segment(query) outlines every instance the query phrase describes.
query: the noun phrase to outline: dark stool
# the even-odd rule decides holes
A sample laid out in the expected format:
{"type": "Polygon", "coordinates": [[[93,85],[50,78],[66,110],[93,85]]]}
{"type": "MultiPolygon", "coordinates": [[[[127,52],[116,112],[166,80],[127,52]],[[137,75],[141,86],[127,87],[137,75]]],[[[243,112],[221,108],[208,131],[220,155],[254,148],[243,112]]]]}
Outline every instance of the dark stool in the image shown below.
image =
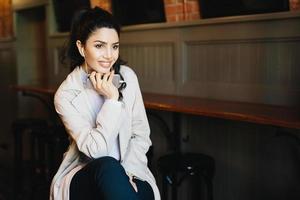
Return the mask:
{"type": "Polygon", "coordinates": [[[63,154],[66,150],[68,146],[69,142],[67,135],[63,126],[57,125],[49,126],[46,131],[42,134],[36,133],[32,134],[34,143],[32,145],[34,155],[32,158],[33,165],[32,168],[33,172],[32,175],[34,179],[31,182],[31,187],[35,189],[31,193],[31,199],[47,199],[49,192],[51,182],[53,177],[58,169],[63,157],[63,154]]]}
{"type": "MultiPolygon", "coordinates": [[[[12,126],[12,130],[14,135],[14,196],[15,194],[14,199],[19,199],[24,197],[22,197],[23,183],[23,171],[24,167],[23,150],[23,140],[24,134],[28,133],[30,140],[31,145],[34,143],[33,135],[35,135],[42,134],[47,128],[48,124],[46,120],[40,119],[18,119],[13,122],[12,126]]],[[[34,156],[33,148],[31,147],[30,158],[33,158],[34,156]]]]}
{"type": "Polygon", "coordinates": [[[213,186],[212,182],[214,174],[215,168],[215,163],[213,158],[207,155],[202,154],[198,153],[174,153],[167,155],[163,156],[158,159],[158,167],[162,174],[163,181],[162,190],[162,200],[168,200],[168,185],[170,185],[172,190],[171,195],[172,193],[172,200],[177,200],[177,189],[185,178],[192,176],[198,177],[197,181],[201,181],[196,185],[200,185],[203,179],[206,187],[206,196],[208,200],[213,200],[213,186]]]}
{"type": "Polygon", "coordinates": [[[48,195],[49,191],[50,183],[54,174],[57,170],[58,166],[62,159],[63,154],[68,145],[68,140],[64,127],[57,125],[50,125],[45,119],[18,119],[13,122],[12,127],[14,135],[14,150],[15,148],[14,157],[14,199],[45,199],[41,198],[40,194],[44,194],[48,195]],[[29,160],[24,160],[23,153],[24,148],[23,146],[25,134],[30,140],[30,145],[29,147],[30,151],[29,160]],[[27,179],[24,178],[26,174],[27,179]]]}

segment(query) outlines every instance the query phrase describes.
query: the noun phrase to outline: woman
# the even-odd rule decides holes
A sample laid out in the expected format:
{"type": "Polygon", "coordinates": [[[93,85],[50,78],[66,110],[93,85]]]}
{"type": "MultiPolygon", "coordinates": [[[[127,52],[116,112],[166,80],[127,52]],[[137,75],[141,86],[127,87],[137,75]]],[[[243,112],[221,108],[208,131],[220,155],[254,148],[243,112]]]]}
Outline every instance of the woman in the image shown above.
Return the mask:
{"type": "Polygon", "coordinates": [[[120,27],[109,12],[96,8],[80,11],[73,20],[67,52],[73,70],[57,90],[54,100],[55,107],[70,137],[70,145],[58,170],[52,181],[50,199],[57,200],[76,200],[85,199],[117,200],[121,199],[132,200],[138,199],[143,200],[160,200],[160,195],[153,176],[147,166],[147,160],[146,153],[151,143],[149,136],[150,131],[136,74],[129,67],[122,65],[119,56],[119,41],[120,27]],[[123,83],[115,86],[113,82],[114,74],[119,74],[123,83]]]}

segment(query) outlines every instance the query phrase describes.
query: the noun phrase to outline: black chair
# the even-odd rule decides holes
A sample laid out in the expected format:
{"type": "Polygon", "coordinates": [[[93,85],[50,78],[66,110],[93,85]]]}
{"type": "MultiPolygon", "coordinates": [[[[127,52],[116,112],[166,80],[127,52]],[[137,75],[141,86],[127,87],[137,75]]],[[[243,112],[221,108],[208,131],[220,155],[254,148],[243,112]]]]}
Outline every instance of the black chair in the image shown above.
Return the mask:
{"type": "Polygon", "coordinates": [[[14,200],[20,199],[24,199],[25,192],[23,187],[24,183],[24,173],[25,168],[29,169],[30,178],[35,169],[32,168],[33,161],[35,154],[34,147],[31,146],[30,150],[30,158],[29,162],[26,162],[23,157],[24,146],[23,146],[25,134],[29,135],[31,145],[35,144],[35,135],[43,135],[44,131],[47,130],[48,124],[46,120],[40,119],[32,119],[27,118],[23,119],[18,119],[14,121],[12,125],[12,129],[14,136],[14,196],[14,200]]]}
{"type": "MultiPolygon", "coordinates": [[[[171,200],[177,200],[177,191],[183,181],[188,178],[194,178],[192,179],[198,183],[193,184],[198,186],[197,191],[202,188],[201,185],[205,185],[206,191],[201,191],[201,196],[205,196],[209,200],[213,200],[213,180],[215,169],[215,161],[211,156],[199,153],[181,152],[180,144],[182,140],[179,133],[177,132],[181,130],[180,123],[181,125],[179,113],[174,113],[173,126],[173,132],[171,132],[164,120],[158,115],[154,112],[148,111],[147,112],[149,118],[156,122],[163,131],[168,143],[171,150],[169,154],[159,157],[157,163],[159,172],[162,176],[162,200],[168,200],[169,185],[171,189],[171,200]]],[[[148,153],[148,157],[150,161],[150,167],[151,165],[151,159],[153,152],[154,147],[151,147],[148,153]]]]}
{"type": "Polygon", "coordinates": [[[58,169],[63,157],[63,154],[66,150],[68,146],[69,142],[67,135],[63,126],[59,125],[49,126],[47,130],[43,135],[38,133],[33,135],[35,142],[32,146],[35,154],[32,158],[33,163],[32,170],[34,170],[32,175],[36,179],[32,180],[31,184],[34,189],[31,194],[31,199],[47,199],[49,194],[50,185],[53,177],[58,169]]]}
{"type": "Polygon", "coordinates": [[[64,132],[65,130],[62,126],[50,124],[45,119],[17,119],[12,123],[12,128],[14,135],[14,195],[14,199],[43,199],[48,196],[49,192],[50,183],[54,174],[55,173],[62,158],[64,152],[68,144],[67,134],[64,132]],[[24,160],[23,155],[24,148],[23,146],[25,137],[29,138],[30,144],[29,148],[30,150],[29,160],[24,160]],[[45,195],[42,198],[41,195],[45,195]]]}
{"type": "MultiPolygon", "coordinates": [[[[214,159],[210,156],[198,153],[173,153],[160,157],[158,160],[158,166],[163,178],[162,189],[162,199],[167,200],[168,198],[168,186],[171,186],[171,190],[172,200],[177,200],[177,189],[186,178],[193,176],[197,177],[195,185],[201,188],[201,183],[205,183],[206,191],[205,195],[207,198],[205,199],[212,200],[213,198],[213,184],[212,182],[214,174],[215,168],[215,164],[214,159]]],[[[204,191],[199,191],[202,193],[204,191]]]]}

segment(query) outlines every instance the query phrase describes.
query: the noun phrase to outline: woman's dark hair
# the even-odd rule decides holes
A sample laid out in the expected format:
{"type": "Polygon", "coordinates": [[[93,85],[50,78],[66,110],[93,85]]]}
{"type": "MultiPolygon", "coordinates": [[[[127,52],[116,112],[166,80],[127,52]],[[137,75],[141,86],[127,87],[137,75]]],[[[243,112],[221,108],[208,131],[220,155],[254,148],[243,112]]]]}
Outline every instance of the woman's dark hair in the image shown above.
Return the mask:
{"type": "MultiPolygon", "coordinates": [[[[69,59],[70,63],[70,69],[72,70],[78,66],[82,65],[84,63],[84,59],[79,52],[75,42],[78,40],[84,45],[91,34],[95,31],[100,28],[110,28],[115,29],[119,37],[121,28],[120,25],[110,12],[98,7],[93,8],[80,10],[75,13],[72,21],[70,34],[69,39],[67,46],[62,53],[62,61],[69,59]]],[[[119,57],[115,63],[114,62],[113,68],[116,74],[120,74],[122,80],[124,79],[120,73],[120,65],[127,64],[119,57]]],[[[126,87],[126,84],[122,84],[120,88],[119,87],[119,92],[126,87]]],[[[120,99],[122,99],[122,95],[120,92],[120,99]]]]}

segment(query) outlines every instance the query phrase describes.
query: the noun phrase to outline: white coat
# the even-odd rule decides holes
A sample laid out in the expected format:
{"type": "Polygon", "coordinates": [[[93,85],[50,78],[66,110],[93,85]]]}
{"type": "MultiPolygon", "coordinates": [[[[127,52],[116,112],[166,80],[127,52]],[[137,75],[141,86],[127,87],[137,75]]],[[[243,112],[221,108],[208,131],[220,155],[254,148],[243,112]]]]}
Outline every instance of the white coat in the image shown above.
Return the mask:
{"type": "Polygon", "coordinates": [[[121,66],[120,71],[127,85],[122,92],[123,96],[123,101],[110,100],[106,99],[103,104],[100,111],[96,116],[89,108],[89,102],[86,95],[81,77],[83,70],[81,67],[77,67],[68,75],[66,79],[60,86],[56,92],[54,100],[55,108],[63,123],[70,137],[70,145],[57,172],[52,181],[50,193],[50,200],[69,200],[69,190],[70,182],[74,174],[83,167],[91,160],[97,158],[108,155],[109,149],[112,142],[110,138],[111,134],[119,134],[120,163],[124,167],[125,171],[132,174],[140,179],[148,182],[151,186],[154,192],[155,200],[160,200],[160,195],[154,178],[147,166],[147,160],[146,153],[151,143],[150,136],[150,130],[137,77],[133,70],[126,66],[121,66]]]}

